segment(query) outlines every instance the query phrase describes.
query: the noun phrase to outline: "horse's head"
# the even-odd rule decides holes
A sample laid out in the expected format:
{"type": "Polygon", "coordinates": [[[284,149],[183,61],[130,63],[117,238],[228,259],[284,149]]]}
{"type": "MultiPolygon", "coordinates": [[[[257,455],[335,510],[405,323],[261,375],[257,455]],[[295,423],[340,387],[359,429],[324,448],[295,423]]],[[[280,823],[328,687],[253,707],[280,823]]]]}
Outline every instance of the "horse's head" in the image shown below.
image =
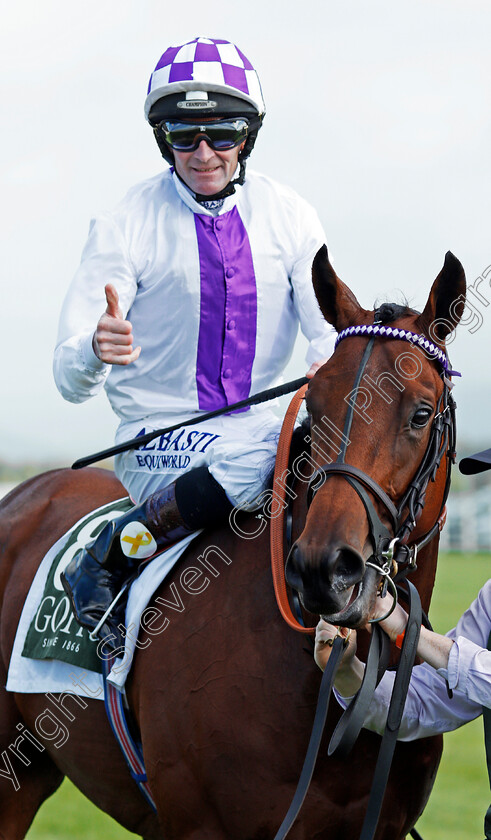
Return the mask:
{"type": "Polygon", "coordinates": [[[298,591],[306,610],[323,615],[332,623],[355,627],[364,625],[372,616],[376,595],[393,563],[393,553],[400,563],[414,560],[413,544],[435,534],[448,486],[448,450],[452,435],[452,407],[445,339],[460,320],[465,302],[465,276],[461,264],[449,251],[422,314],[402,305],[384,304],[374,312],[362,309],[349,288],[336,276],[323,247],[313,263],[313,283],[322,314],[339,332],[335,353],[310,382],[306,400],[311,422],[311,457],[314,470],[309,489],[310,504],[304,530],[292,548],[286,565],[287,582],[298,591]]]}

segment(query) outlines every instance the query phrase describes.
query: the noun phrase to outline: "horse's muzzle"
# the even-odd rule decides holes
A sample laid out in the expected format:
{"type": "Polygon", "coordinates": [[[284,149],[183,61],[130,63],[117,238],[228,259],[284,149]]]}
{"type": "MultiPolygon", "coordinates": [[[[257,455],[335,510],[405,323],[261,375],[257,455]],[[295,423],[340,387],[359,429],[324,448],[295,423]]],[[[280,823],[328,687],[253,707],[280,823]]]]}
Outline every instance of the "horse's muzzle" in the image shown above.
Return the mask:
{"type": "Polygon", "coordinates": [[[315,614],[336,615],[343,612],[357,595],[358,587],[364,577],[365,567],[363,558],[359,552],[345,544],[327,546],[320,550],[315,551],[310,547],[304,548],[299,541],[292,546],[286,563],[285,574],[288,584],[298,592],[305,609],[315,614]]]}

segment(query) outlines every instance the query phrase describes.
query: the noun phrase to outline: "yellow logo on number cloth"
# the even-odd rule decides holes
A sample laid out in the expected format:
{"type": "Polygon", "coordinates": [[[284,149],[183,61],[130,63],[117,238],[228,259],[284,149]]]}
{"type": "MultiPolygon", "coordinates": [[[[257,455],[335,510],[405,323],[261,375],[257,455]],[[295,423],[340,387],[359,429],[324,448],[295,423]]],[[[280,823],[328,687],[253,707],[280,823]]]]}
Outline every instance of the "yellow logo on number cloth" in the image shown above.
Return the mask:
{"type": "Polygon", "coordinates": [[[147,530],[141,522],[135,521],[127,524],[122,531],[120,537],[121,549],[126,556],[138,559],[144,559],[149,557],[157,551],[157,544],[151,533],[147,530]]]}

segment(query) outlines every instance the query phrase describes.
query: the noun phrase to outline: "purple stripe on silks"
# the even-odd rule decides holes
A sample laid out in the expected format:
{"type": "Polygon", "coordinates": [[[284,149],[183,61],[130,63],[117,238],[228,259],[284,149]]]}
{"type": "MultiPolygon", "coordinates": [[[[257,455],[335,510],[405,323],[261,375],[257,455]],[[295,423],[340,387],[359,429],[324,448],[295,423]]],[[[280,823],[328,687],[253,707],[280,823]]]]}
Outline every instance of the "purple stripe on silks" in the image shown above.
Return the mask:
{"type": "Polygon", "coordinates": [[[220,250],[214,231],[215,217],[195,214],[195,221],[198,243],[200,270],[200,323],[198,343],[196,376],[199,408],[203,410],[211,410],[226,403],[226,396],[221,384],[220,375],[224,336],[225,304],[225,286],[223,266],[220,250]]]}
{"type": "Polygon", "coordinates": [[[255,355],[257,320],[257,289],[251,250],[248,236],[238,211],[235,206],[231,211],[216,217],[194,214],[199,250],[201,289],[200,324],[198,343],[196,376],[199,406],[200,410],[211,410],[246,398],[250,393],[252,368],[255,355]]]}

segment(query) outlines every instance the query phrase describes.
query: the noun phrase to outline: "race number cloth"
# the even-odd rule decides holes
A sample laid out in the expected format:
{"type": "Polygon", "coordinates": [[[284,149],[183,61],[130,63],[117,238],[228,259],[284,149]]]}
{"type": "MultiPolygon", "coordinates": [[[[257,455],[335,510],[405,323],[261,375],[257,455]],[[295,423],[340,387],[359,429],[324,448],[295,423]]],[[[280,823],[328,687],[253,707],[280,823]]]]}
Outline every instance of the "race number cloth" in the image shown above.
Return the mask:
{"type": "Polygon", "coordinates": [[[128,511],[132,507],[130,499],[122,499],[112,504],[105,506],[102,511],[96,511],[72,528],[62,546],[55,556],[48,572],[41,600],[34,617],[31,622],[25,639],[22,656],[32,659],[42,660],[53,659],[64,661],[79,667],[102,673],[102,661],[97,653],[97,640],[91,640],[87,629],[81,627],[76,621],[70,606],[70,602],[61,585],[60,576],[76,553],[97,536],[107,521],[128,511]]]}
{"type": "MultiPolygon", "coordinates": [[[[77,624],[71,613],[68,598],[61,586],[60,575],[77,551],[96,536],[107,521],[127,511],[132,506],[128,497],[98,508],[80,521],[50,549],[38,569],[24,606],[14,644],[8,675],[7,690],[21,693],[70,692],[82,696],[104,699],[102,684],[102,664],[98,652],[99,642],[91,642],[88,631],[77,624]]],[[[189,544],[199,532],[195,532],[150,561],[130,589],[126,614],[126,627],[130,631],[126,637],[124,654],[117,658],[109,679],[118,689],[122,690],[131,665],[142,614],[151,596],[173,567],[189,544]]]]}

